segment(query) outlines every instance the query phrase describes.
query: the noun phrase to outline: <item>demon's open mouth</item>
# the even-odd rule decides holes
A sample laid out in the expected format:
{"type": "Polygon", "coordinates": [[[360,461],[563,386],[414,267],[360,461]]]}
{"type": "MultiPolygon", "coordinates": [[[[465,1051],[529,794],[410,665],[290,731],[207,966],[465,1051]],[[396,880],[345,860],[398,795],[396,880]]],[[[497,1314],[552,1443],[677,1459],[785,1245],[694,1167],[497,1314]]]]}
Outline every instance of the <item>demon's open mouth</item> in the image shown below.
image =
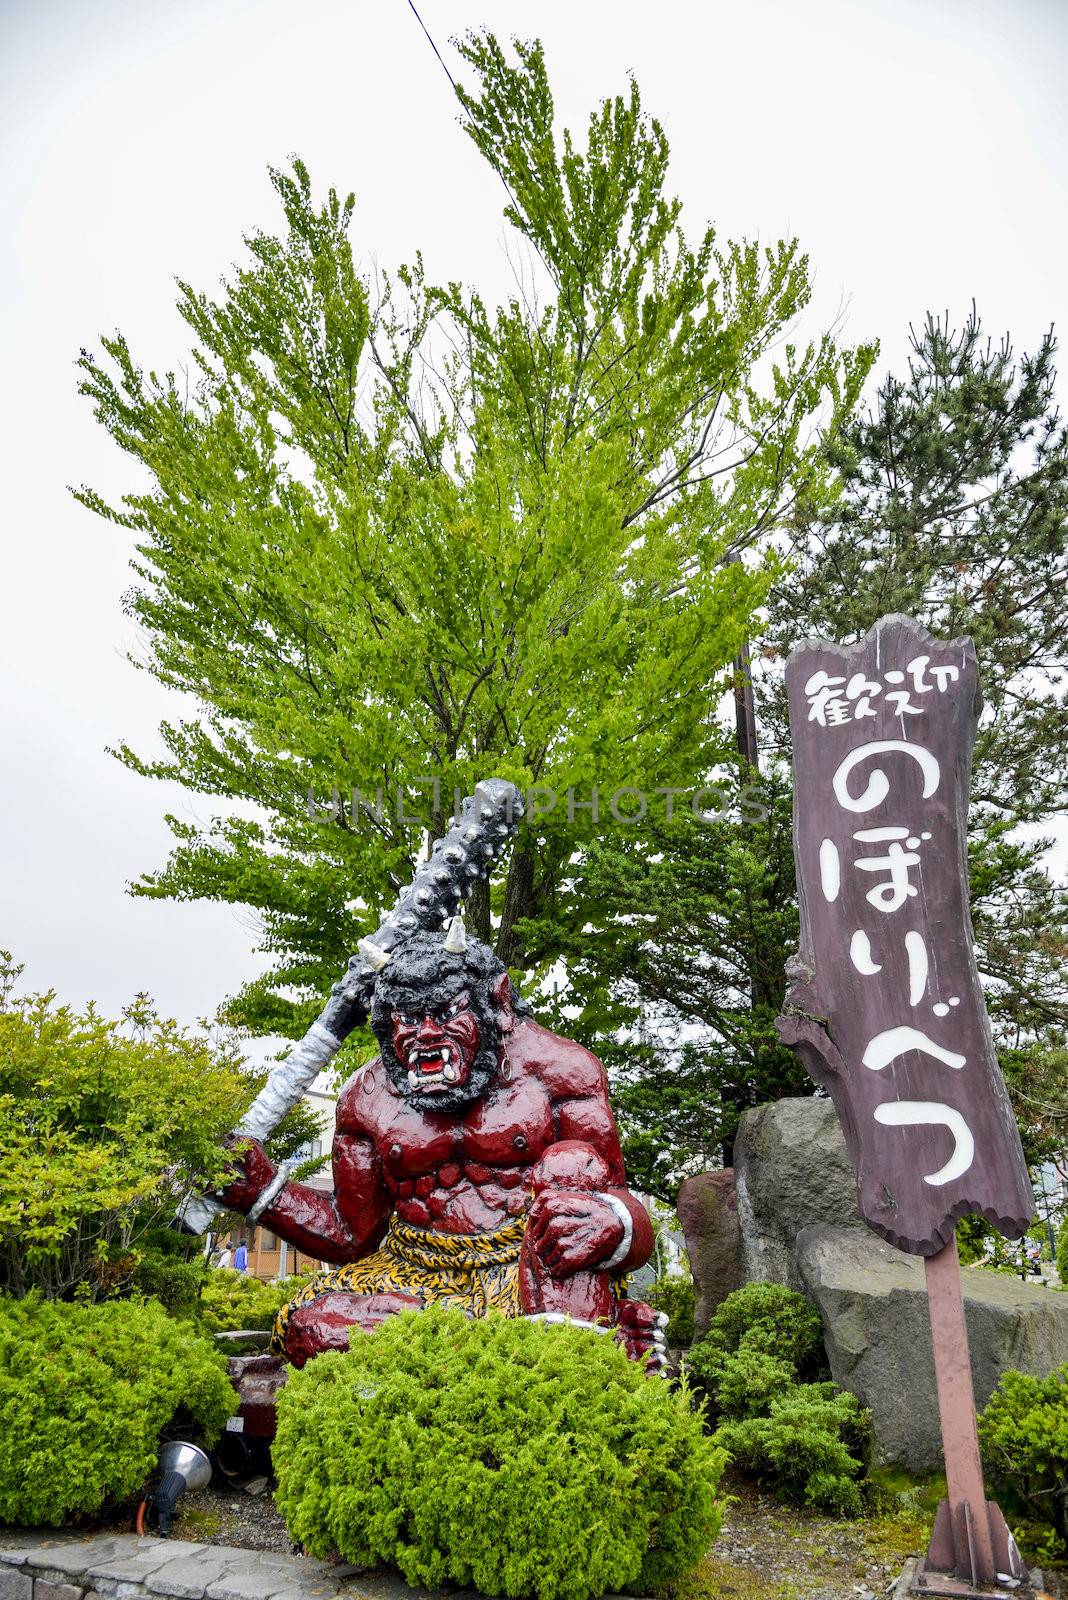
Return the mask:
{"type": "Polygon", "coordinates": [[[411,1089],[426,1092],[456,1084],[461,1079],[462,1065],[454,1048],[444,1044],[428,1049],[411,1049],[408,1055],[408,1082],[411,1089]]]}

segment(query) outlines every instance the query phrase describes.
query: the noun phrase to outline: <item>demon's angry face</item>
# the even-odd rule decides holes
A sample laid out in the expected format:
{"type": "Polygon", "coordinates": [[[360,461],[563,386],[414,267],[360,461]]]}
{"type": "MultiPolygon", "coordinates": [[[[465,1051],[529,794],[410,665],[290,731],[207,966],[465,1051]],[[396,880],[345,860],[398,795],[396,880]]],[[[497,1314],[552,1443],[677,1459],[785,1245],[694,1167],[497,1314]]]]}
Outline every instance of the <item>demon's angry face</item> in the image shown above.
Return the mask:
{"type": "Polygon", "coordinates": [[[411,1014],[394,1009],[391,1014],[393,1050],[400,1065],[407,1069],[408,1087],[413,1094],[440,1095],[453,1086],[464,1086],[469,1082],[480,1040],[479,1022],[471,1003],[470,990],[462,989],[441,1007],[428,1009],[420,1016],[421,1007],[411,1014]]]}
{"type": "Polygon", "coordinates": [[[487,946],[469,938],[464,952],[447,952],[442,934],[419,932],[395,950],[376,981],[371,1019],[383,1062],[396,1089],[412,1102],[441,1113],[459,1111],[485,1094],[498,1072],[501,1032],[512,1024],[511,994],[506,971],[487,946]]]}

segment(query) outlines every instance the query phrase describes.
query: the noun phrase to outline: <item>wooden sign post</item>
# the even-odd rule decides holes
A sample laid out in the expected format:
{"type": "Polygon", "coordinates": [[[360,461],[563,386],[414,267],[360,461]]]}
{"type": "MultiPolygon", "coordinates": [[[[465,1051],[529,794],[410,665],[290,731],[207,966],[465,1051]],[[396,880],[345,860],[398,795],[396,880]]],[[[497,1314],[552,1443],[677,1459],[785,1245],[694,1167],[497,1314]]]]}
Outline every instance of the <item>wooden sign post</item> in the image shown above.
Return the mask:
{"type": "Polygon", "coordinates": [[[888,1243],[925,1259],[948,1491],[919,1582],[930,1593],[965,1595],[1000,1572],[1018,1578],[1023,1568],[999,1510],[984,1499],[954,1225],[966,1213],[980,1213],[1008,1237],[1022,1237],[1034,1216],[1033,1196],[1014,1118],[998,1067],[973,949],[968,900],[966,836],[971,754],[981,701],[975,652],[969,640],[938,641],[910,619],[889,615],[855,647],[808,640],[793,650],[786,672],[794,753],[794,844],[801,918],[801,948],[788,969],[791,984],[778,1030],[835,1103],[857,1174],[860,1214],[888,1243]]]}

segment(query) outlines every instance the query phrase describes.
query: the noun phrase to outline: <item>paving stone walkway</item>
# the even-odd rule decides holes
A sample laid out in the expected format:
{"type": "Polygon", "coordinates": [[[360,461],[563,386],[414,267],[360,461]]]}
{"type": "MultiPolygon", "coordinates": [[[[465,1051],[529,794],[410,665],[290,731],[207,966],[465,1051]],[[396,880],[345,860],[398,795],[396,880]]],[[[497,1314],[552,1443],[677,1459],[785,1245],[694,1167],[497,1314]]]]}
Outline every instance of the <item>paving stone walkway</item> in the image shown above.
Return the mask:
{"type": "Polygon", "coordinates": [[[475,1599],[470,1591],[422,1591],[410,1589],[399,1576],[298,1557],[133,1534],[80,1537],[37,1531],[0,1530],[0,1600],[311,1600],[446,1600],[475,1599]]]}

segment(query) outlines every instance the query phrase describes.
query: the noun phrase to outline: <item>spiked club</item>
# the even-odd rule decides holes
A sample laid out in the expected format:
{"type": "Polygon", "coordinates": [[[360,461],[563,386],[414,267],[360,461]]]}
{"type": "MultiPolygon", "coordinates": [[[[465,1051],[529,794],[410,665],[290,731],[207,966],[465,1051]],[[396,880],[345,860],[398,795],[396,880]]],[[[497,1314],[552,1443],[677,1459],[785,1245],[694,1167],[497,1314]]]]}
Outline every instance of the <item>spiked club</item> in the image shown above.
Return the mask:
{"type": "MultiPolygon", "coordinates": [[[[402,890],[395,905],[373,936],[361,939],[342,979],[332,987],[330,1000],[305,1035],[285,1059],[276,1065],[235,1131],[262,1141],[300,1100],[336,1054],[347,1035],[368,1018],[377,973],[389,962],[393,951],[418,930],[435,930],[457,914],[474,881],[488,876],[494,859],[504,850],[523,816],[523,801],[519,790],[509,782],[493,778],[479,781],[445,836],[434,843],[429,859],[417,869],[411,885],[402,890]]],[[[223,1208],[209,1197],[190,1195],[179,1209],[175,1224],[186,1232],[203,1233],[223,1208]]]]}

